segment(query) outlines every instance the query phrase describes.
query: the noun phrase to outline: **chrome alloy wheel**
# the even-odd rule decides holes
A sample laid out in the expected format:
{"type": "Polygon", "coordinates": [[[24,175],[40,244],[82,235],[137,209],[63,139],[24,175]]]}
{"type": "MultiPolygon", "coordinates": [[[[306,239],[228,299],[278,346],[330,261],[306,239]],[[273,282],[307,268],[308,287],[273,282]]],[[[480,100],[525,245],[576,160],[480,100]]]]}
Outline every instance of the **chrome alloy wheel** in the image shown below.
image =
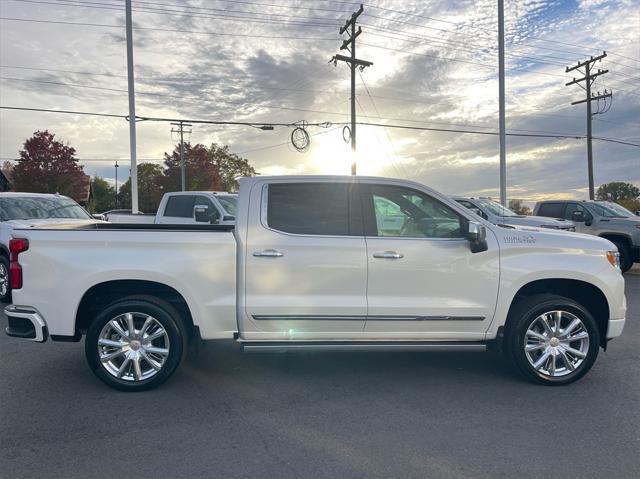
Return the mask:
{"type": "Polygon", "coordinates": [[[131,312],[118,315],[105,324],[100,333],[98,340],[98,353],[101,364],[107,372],[116,378],[128,381],[142,381],[153,377],[161,370],[169,355],[170,346],[167,331],[157,319],[145,313],[131,312]]]}
{"type": "Polygon", "coordinates": [[[581,320],[575,315],[566,311],[549,311],[538,316],[530,325],[526,332],[524,348],[527,359],[532,367],[539,373],[546,376],[557,377],[566,376],[579,368],[587,356],[590,345],[590,339],[587,329],[581,320]]]}
{"type": "Polygon", "coordinates": [[[0,263],[0,296],[4,297],[7,293],[9,288],[9,275],[6,267],[4,263],[0,263]]]}

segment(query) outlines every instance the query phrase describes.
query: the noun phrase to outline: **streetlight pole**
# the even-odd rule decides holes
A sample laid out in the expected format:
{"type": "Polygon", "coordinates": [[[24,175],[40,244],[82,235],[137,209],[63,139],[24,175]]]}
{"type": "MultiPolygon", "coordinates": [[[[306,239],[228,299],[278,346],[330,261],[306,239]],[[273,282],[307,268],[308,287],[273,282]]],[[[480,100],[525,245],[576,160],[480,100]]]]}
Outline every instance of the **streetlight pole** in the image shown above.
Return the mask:
{"type": "Polygon", "coordinates": [[[119,166],[117,160],[115,163],[115,209],[118,209],[118,170],[119,166]]]}
{"type": "Polygon", "coordinates": [[[504,46],[504,11],[503,0],[498,0],[498,26],[499,48],[499,142],[500,148],[499,152],[500,158],[500,201],[503,206],[507,206],[506,166],[506,128],[505,95],[505,77],[504,46]]]}
{"type": "Polygon", "coordinates": [[[136,145],[136,125],[135,102],[134,75],[133,47],[132,28],[132,23],[131,0],[125,0],[126,18],[126,36],[127,58],[128,88],[129,114],[130,150],[131,172],[131,191],[132,213],[138,213],[138,195],[137,172],[136,145]]]}

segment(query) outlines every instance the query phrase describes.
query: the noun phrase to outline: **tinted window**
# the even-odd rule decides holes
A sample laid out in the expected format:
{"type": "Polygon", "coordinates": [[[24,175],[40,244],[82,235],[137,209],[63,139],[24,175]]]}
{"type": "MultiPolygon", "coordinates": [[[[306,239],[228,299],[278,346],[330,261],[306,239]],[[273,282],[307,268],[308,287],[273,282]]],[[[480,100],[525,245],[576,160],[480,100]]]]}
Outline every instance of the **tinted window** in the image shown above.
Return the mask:
{"type": "Polygon", "coordinates": [[[449,238],[462,238],[461,218],[450,208],[437,200],[426,194],[409,188],[383,185],[371,185],[370,192],[365,197],[366,204],[373,205],[375,228],[367,228],[378,236],[395,237],[449,238]]]}
{"type": "Polygon", "coordinates": [[[543,216],[555,218],[563,218],[563,213],[564,203],[545,203],[540,205],[538,212],[538,216],[543,216]]]}
{"type": "Polygon", "coordinates": [[[592,216],[583,206],[576,203],[568,203],[566,209],[564,213],[564,218],[570,220],[572,220],[572,216],[575,211],[579,211],[583,212],[584,216],[585,219],[589,219],[592,216]]]}
{"type": "Polygon", "coordinates": [[[298,183],[296,184],[269,184],[268,189],[267,212],[267,220],[269,227],[280,231],[297,234],[324,235],[349,235],[349,184],[311,183],[298,183]]]}
{"type": "Polygon", "coordinates": [[[209,221],[211,224],[215,224],[219,222],[220,218],[220,214],[218,210],[214,205],[212,201],[208,197],[201,195],[197,195],[195,198],[194,205],[206,205],[208,208],[209,217],[209,221]]]}
{"type": "Polygon", "coordinates": [[[165,209],[164,216],[173,217],[180,217],[189,218],[193,217],[193,209],[195,196],[191,195],[176,195],[169,198],[165,209]]]}

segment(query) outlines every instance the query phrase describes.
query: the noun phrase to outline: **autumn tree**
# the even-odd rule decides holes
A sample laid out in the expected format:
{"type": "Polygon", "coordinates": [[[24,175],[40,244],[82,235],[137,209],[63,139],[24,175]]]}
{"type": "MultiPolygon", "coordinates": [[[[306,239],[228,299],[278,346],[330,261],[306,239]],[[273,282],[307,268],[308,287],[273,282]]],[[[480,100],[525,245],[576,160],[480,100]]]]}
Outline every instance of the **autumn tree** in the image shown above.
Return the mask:
{"type": "Polygon", "coordinates": [[[82,190],[82,185],[85,175],[75,156],[75,149],[55,139],[55,135],[46,130],[34,132],[33,136],[25,141],[23,148],[19,153],[20,158],[17,165],[13,169],[13,175],[12,182],[14,191],[49,193],[59,193],[74,198],[80,198],[82,190]]]}
{"type": "MultiPolygon", "coordinates": [[[[163,171],[161,166],[155,163],[145,162],[147,163],[141,163],[137,166],[138,184],[138,202],[139,210],[144,213],[156,213],[164,192],[162,184],[164,180],[163,171]]],[[[131,179],[129,177],[119,190],[119,206],[125,208],[131,208],[131,179]]]]}
{"type": "Polygon", "coordinates": [[[242,177],[255,176],[257,171],[249,164],[247,159],[239,157],[237,154],[229,153],[229,146],[221,146],[213,142],[208,149],[209,158],[213,159],[219,170],[222,180],[222,190],[227,191],[237,191],[239,187],[238,178],[242,177]]]}
{"type": "Polygon", "coordinates": [[[525,205],[524,204],[523,200],[511,199],[509,202],[508,206],[510,210],[519,215],[531,215],[532,212],[530,208],[525,205]]]}
{"type": "Polygon", "coordinates": [[[619,182],[611,182],[602,185],[598,188],[596,196],[598,200],[610,200],[615,202],[619,202],[619,200],[636,199],[640,198],[640,189],[631,183],[619,182]]]}
{"type": "MultiPolygon", "coordinates": [[[[192,191],[196,190],[205,191],[212,191],[222,189],[222,179],[219,168],[214,159],[210,157],[207,149],[204,145],[200,144],[191,145],[190,143],[184,143],[185,170],[185,189],[192,191]]],[[[176,145],[173,152],[170,154],[165,153],[164,157],[165,167],[162,184],[166,192],[181,190],[181,171],[180,146],[176,145]]]]}

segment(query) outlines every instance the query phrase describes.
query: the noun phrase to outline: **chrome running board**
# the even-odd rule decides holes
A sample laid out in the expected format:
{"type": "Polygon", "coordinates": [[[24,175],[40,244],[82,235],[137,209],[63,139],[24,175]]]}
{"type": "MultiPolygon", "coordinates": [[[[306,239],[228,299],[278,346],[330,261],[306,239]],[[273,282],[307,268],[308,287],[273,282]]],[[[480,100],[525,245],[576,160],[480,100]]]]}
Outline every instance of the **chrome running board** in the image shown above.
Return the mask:
{"type": "Polygon", "coordinates": [[[321,351],[334,352],[365,351],[378,351],[382,352],[421,351],[443,352],[464,351],[484,352],[487,348],[486,343],[478,342],[445,342],[441,341],[421,342],[407,342],[397,341],[383,342],[379,341],[373,342],[358,341],[350,342],[339,341],[341,342],[241,342],[241,350],[248,353],[271,352],[321,351]]]}

